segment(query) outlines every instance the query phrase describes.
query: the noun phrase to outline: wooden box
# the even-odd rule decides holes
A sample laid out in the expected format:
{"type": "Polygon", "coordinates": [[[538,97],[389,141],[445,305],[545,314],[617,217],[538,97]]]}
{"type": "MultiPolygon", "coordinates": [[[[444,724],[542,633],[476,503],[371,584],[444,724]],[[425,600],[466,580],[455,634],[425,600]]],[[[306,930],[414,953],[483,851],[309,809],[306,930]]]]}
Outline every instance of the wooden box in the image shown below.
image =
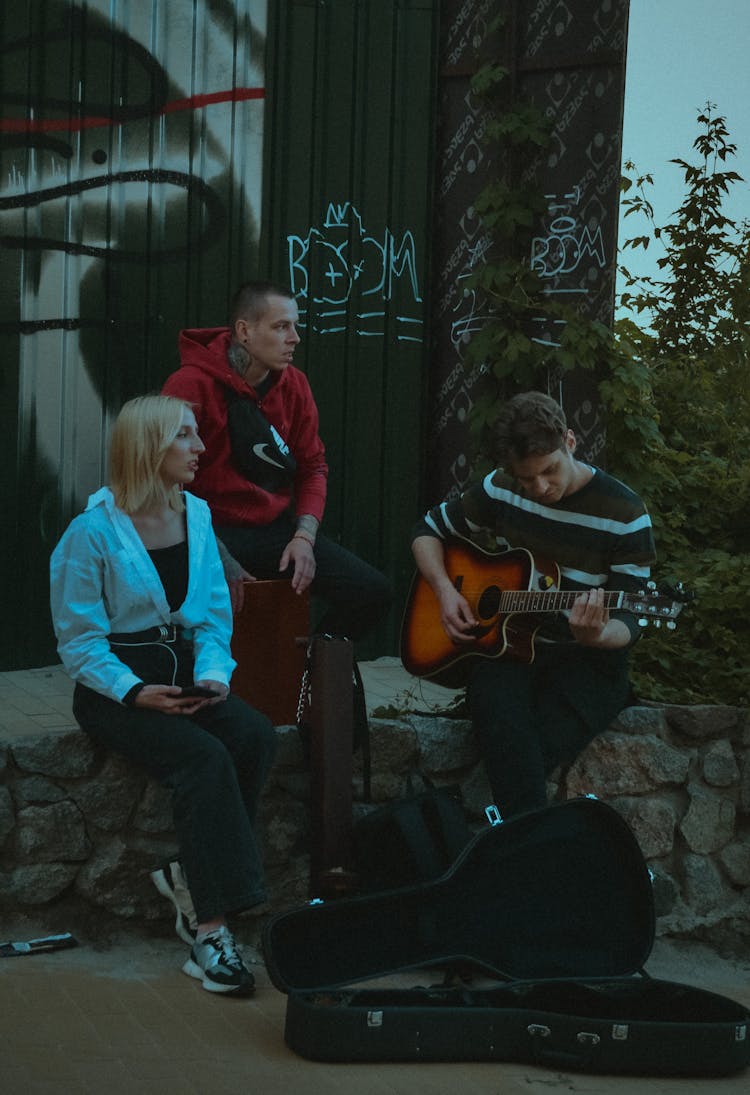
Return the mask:
{"type": "Polygon", "coordinates": [[[306,649],[305,643],[310,631],[310,607],[308,593],[296,594],[289,580],[280,579],[246,582],[243,611],[234,617],[232,653],[237,663],[231,682],[232,691],[252,706],[264,712],[275,725],[294,725],[297,720],[297,707],[306,649]]]}

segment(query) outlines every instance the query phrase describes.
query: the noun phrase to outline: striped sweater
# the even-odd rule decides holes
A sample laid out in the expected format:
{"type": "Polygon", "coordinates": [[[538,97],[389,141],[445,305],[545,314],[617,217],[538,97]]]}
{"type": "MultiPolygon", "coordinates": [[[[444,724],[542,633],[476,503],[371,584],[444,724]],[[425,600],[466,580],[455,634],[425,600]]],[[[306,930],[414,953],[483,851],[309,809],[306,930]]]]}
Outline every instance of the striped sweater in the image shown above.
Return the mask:
{"type": "MultiPolygon", "coordinates": [[[[482,532],[490,532],[498,551],[522,547],[539,556],[556,561],[560,568],[562,589],[597,588],[636,591],[648,580],[655,553],[651,521],[642,500],[623,483],[597,468],[593,468],[593,477],[582,488],[550,506],[534,501],[521,494],[517,481],[501,470],[491,473],[458,498],[430,509],[414,530],[414,536],[431,535],[444,539],[454,537],[475,540],[482,532]]],[[[551,639],[571,640],[571,635],[566,623],[559,619],[542,630],[551,639]]],[[[637,622],[630,613],[613,612],[612,617],[625,620],[634,638],[640,633],[637,622]]]]}

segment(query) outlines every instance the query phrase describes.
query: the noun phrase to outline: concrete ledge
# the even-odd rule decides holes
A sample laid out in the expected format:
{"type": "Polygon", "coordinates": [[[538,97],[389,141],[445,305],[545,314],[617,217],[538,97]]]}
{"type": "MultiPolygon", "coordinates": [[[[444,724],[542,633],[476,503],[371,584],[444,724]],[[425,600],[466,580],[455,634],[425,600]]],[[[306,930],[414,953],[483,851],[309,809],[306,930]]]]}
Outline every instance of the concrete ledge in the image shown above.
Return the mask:
{"type": "MultiPolygon", "coordinates": [[[[176,851],[168,792],[122,759],[94,749],[73,720],[70,708],[71,684],[58,666],[48,669],[0,674],[0,902],[30,908],[70,899],[124,918],[147,921],[166,917],[165,902],[152,887],[148,872],[176,851]]],[[[659,933],[716,939],[718,933],[747,945],[750,941],[750,723],[747,710],[727,707],[640,706],[627,709],[604,735],[593,742],[568,772],[556,775],[549,791],[560,799],[590,792],[612,804],[633,828],[653,874],[659,933]]],[[[469,721],[440,716],[404,715],[370,719],[374,801],[385,801],[403,795],[406,773],[417,764],[439,782],[460,783],[468,815],[480,827],[490,794],[469,721]]],[[[263,800],[260,819],[273,912],[308,899],[309,781],[296,728],[278,727],[278,755],[263,800]]],[[[361,773],[355,770],[354,801],[361,801],[361,773]]]]}

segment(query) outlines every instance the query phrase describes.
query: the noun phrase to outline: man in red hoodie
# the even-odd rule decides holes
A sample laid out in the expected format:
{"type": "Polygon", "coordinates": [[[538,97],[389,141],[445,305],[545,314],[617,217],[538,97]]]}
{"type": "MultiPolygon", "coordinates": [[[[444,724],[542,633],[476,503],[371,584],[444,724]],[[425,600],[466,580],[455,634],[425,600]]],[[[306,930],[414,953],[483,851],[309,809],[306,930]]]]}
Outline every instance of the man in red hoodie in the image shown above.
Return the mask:
{"type": "MultiPolygon", "coordinates": [[[[187,329],[179,335],[180,368],[168,378],[162,391],[192,403],[204,451],[191,491],[205,499],[212,510],[215,532],[231,556],[255,578],[289,576],[297,593],[308,588],[326,602],[327,612],[318,626],[321,631],[357,639],[382,618],[390,605],[391,589],[385,576],[319,532],[325,506],[328,470],[318,428],[318,413],[306,376],[291,363],[298,342],[298,308],[292,293],[266,282],[249,282],[239,288],[232,302],[229,328],[187,329]],[[237,429],[250,431],[239,452],[237,429]],[[239,470],[247,455],[252,466],[239,470]],[[238,415],[246,426],[234,426],[238,415]]],[[[236,608],[241,587],[231,560],[224,560],[236,608]]]]}

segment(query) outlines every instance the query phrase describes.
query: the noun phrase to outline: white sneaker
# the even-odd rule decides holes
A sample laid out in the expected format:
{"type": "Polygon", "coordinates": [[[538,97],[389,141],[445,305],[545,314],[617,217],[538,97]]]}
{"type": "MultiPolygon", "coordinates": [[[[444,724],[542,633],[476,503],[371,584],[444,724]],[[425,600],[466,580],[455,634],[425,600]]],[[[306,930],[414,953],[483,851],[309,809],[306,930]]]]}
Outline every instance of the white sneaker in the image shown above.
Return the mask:
{"type": "Polygon", "coordinates": [[[200,941],[193,942],[189,958],[182,967],[185,974],[202,981],[203,988],[214,993],[233,994],[239,996],[247,996],[253,993],[255,986],[253,975],[245,966],[232,935],[225,925],[205,935],[200,941]]]}

